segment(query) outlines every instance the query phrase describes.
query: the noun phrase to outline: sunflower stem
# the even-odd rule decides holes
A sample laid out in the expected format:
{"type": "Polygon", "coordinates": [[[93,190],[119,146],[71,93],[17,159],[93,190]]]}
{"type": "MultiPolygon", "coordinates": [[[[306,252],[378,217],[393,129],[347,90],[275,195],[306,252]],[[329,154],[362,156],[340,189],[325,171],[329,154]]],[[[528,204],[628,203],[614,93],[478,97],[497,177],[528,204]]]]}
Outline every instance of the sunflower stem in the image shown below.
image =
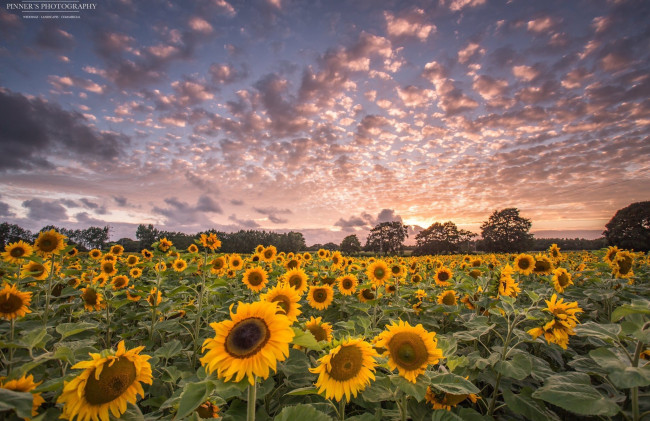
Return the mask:
{"type": "Polygon", "coordinates": [[[111,300],[109,299],[108,292],[108,288],[109,287],[105,288],[106,306],[106,348],[110,350],[111,338],[111,326],[110,328],[111,322],[110,308],[111,300]]]}
{"type": "MultiPolygon", "coordinates": [[[[637,421],[641,419],[640,415],[639,404],[639,393],[638,387],[633,387],[631,390],[631,400],[633,421],[637,421]]],[[[642,352],[645,347],[645,343],[641,341],[638,341],[635,350],[632,363],[632,367],[638,367],[641,352],[642,352]]],[[[650,322],[646,322],[641,330],[643,331],[650,327],[650,322]]]]}
{"type": "Polygon", "coordinates": [[[248,389],[247,413],[247,421],[255,421],[256,399],[256,384],[257,380],[255,375],[253,385],[249,384],[248,389]]]}
{"type": "MultiPolygon", "coordinates": [[[[9,348],[9,353],[7,367],[7,373],[8,377],[11,373],[12,369],[12,363],[14,350],[13,346],[9,348]]],[[[13,317],[10,321],[10,341],[13,345],[15,326],[15,320],[13,317]]]]}
{"type": "Polygon", "coordinates": [[[198,305],[197,313],[195,321],[194,332],[194,350],[192,358],[192,366],[195,367],[196,363],[196,357],[198,350],[199,336],[199,332],[201,324],[202,310],[204,290],[205,290],[207,263],[207,248],[204,252],[204,261],[202,273],[201,284],[201,288],[197,295],[198,305]]]}
{"type": "Polygon", "coordinates": [[[345,409],[346,403],[345,399],[341,399],[339,402],[339,411],[338,409],[339,415],[339,419],[340,421],[344,421],[345,419],[345,409]]]}
{"type": "Polygon", "coordinates": [[[406,394],[402,394],[401,398],[397,401],[400,413],[401,421],[406,421],[408,417],[407,404],[407,398],[406,394]]]}
{"type": "Polygon", "coordinates": [[[48,279],[48,286],[46,292],[46,302],[44,316],[44,324],[46,325],[48,321],[49,313],[50,301],[52,285],[52,280],[54,272],[54,256],[52,256],[52,259],[50,273],[48,279]]]}

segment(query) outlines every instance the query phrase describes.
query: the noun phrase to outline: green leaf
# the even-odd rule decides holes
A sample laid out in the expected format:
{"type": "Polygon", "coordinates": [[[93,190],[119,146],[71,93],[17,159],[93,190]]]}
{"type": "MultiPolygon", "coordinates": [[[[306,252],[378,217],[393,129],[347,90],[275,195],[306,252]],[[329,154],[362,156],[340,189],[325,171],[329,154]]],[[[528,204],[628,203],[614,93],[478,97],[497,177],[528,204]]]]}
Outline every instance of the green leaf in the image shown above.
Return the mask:
{"type": "Polygon", "coordinates": [[[19,392],[7,389],[0,388],[0,411],[4,411],[13,410],[20,418],[31,418],[33,398],[32,394],[28,392],[19,392]]]}
{"type": "Polygon", "coordinates": [[[318,394],[318,388],[317,388],[313,386],[309,386],[309,387],[298,388],[291,391],[285,394],[285,395],[292,396],[300,396],[305,395],[318,394]]]}
{"type": "Polygon", "coordinates": [[[62,336],[62,340],[66,338],[74,335],[78,333],[97,328],[96,324],[85,322],[78,322],[74,323],[63,323],[56,326],[56,331],[62,336]]]}
{"type": "Polygon", "coordinates": [[[182,350],[182,343],[176,339],[166,343],[155,351],[154,355],[162,358],[167,359],[171,358],[179,354],[182,350]]]}
{"type": "Polygon", "coordinates": [[[286,375],[307,373],[310,366],[309,361],[306,355],[302,352],[296,349],[290,349],[289,358],[285,361],[279,365],[279,369],[286,375]]]}
{"type": "Polygon", "coordinates": [[[581,336],[596,337],[605,340],[609,342],[616,341],[621,331],[621,326],[617,324],[600,324],[590,321],[576,326],[574,330],[576,334],[581,336]]]}
{"type": "Polygon", "coordinates": [[[145,419],[139,407],[133,404],[129,404],[126,411],[120,416],[119,420],[130,421],[144,421],[145,419]]]}
{"type": "Polygon", "coordinates": [[[642,387],[650,385],[650,369],[646,368],[632,367],[628,365],[626,360],[624,360],[612,351],[606,348],[600,348],[590,351],[589,355],[597,364],[608,372],[608,376],[612,382],[617,388],[622,389],[637,387],[642,387]]]}
{"type": "Polygon", "coordinates": [[[446,373],[442,374],[437,374],[431,375],[430,381],[430,385],[435,388],[444,392],[457,395],[466,394],[479,393],[479,389],[471,382],[463,377],[452,373],[446,373]]]}
{"type": "Polygon", "coordinates": [[[179,407],[177,411],[176,418],[182,418],[189,415],[191,413],[199,406],[206,401],[208,397],[214,388],[212,381],[203,381],[196,383],[190,383],[186,384],[180,397],[179,407]]]}
{"type": "Polygon", "coordinates": [[[309,349],[320,350],[321,348],[312,333],[308,331],[304,331],[301,329],[295,327],[293,328],[295,335],[292,341],[293,344],[309,349]]]}
{"type": "Polygon", "coordinates": [[[365,401],[370,402],[380,402],[394,399],[393,396],[392,383],[388,377],[382,374],[377,374],[375,381],[371,383],[370,387],[366,388],[361,395],[365,401]]]}
{"type": "Polygon", "coordinates": [[[496,371],[506,377],[518,380],[523,380],[531,374],[532,368],[532,362],[525,354],[515,354],[512,360],[504,361],[499,361],[495,366],[496,371]]]}
{"type": "Polygon", "coordinates": [[[22,335],[21,341],[24,345],[30,349],[32,349],[40,345],[44,345],[44,340],[47,334],[46,328],[42,327],[43,328],[38,328],[31,330],[22,335]]]}
{"type": "Polygon", "coordinates": [[[562,408],[568,411],[581,415],[589,415],[596,416],[600,415],[609,416],[615,416],[619,411],[619,407],[614,401],[600,394],[591,384],[590,378],[587,374],[581,373],[563,373],[554,375],[547,379],[544,386],[535,391],[532,395],[533,398],[540,399],[562,408]]]}
{"type": "Polygon", "coordinates": [[[401,376],[397,375],[393,375],[389,376],[391,382],[407,395],[415,398],[419,402],[423,400],[426,394],[426,391],[429,384],[429,379],[426,375],[422,374],[416,378],[416,383],[412,383],[408,380],[401,376]]]}
{"type": "Polygon", "coordinates": [[[286,407],[274,418],[274,421],[294,421],[298,420],[321,421],[332,421],[332,418],[325,414],[313,408],[312,406],[304,404],[286,407]]]}
{"type": "Polygon", "coordinates": [[[435,410],[432,415],[432,421],[465,421],[461,417],[457,415],[452,412],[445,410],[435,410]]]}
{"type": "Polygon", "coordinates": [[[626,316],[631,314],[635,314],[650,315],[650,302],[643,300],[636,300],[629,304],[625,304],[619,307],[612,312],[611,319],[614,323],[615,322],[626,316]]]}
{"type": "Polygon", "coordinates": [[[527,387],[522,389],[520,394],[514,394],[510,389],[506,388],[503,389],[503,397],[508,408],[518,415],[520,415],[530,420],[535,421],[560,420],[557,415],[532,398],[532,389],[527,387]]]}

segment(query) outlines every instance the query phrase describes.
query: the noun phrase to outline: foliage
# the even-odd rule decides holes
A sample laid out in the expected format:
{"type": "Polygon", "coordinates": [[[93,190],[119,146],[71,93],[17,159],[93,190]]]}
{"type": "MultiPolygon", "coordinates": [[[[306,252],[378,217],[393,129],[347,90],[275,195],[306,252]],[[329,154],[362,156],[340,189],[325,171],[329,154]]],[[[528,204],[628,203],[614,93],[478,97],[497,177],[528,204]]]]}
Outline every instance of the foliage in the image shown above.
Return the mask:
{"type": "Polygon", "coordinates": [[[387,254],[397,254],[403,252],[403,244],[408,235],[408,227],[399,221],[394,221],[392,222],[385,222],[377,224],[370,232],[367,238],[364,248],[367,251],[372,251],[387,254]]]}
{"type": "Polygon", "coordinates": [[[358,238],[354,233],[345,237],[342,241],[340,245],[340,252],[350,255],[355,254],[361,251],[361,244],[358,238]]]}
{"type": "Polygon", "coordinates": [[[634,203],[618,211],[606,225],[606,229],[603,233],[608,241],[609,245],[632,250],[648,252],[650,249],[650,201],[634,203]]]}
{"type": "Polygon", "coordinates": [[[416,247],[413,251],[413,255],[421,255],[446,254],[458,252],[461,245],[470,241],[476,234],[466,230],[459,230],[457,226],[451,221],[443,223],[436,222],[416,235],[416,247]]]}
{"type": "Polygon", "coordinates": [[[19,226],[15,224],[11,224],[6,222],[0,223],[0,246],[4,247],[6,244],[16,242],[20,240],[25,241],[33,241],[33,234],[28,230],[26,230],[19,226]]]}
{"type": "Polygon", "coordinates": [[[495,210],[488,220],[482,224],[481,228],[482,244],[482,249],[493,252],[521,252],[526,250],[530,247],[533,236],[529,232],[532,225],[530,220],[520,216],[518,208],[508,208],[499,211],[495,210]]]}

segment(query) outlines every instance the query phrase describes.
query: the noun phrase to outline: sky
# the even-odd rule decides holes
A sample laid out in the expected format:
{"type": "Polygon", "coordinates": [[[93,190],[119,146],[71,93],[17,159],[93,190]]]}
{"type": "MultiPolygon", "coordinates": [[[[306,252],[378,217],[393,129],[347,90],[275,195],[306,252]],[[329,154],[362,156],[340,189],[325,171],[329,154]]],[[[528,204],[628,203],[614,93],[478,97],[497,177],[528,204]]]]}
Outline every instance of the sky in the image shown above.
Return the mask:
{"type": "Polygon", "coordinates": [[[72,228],[110,225],[112,238],[134,237],[138,223],[152,224],[160,229],[193,233],[211,228],[226,231],[249,229],[302,232],[308,244],[340,241],[352,233],[363,240],[375,223],[398,220],[411,226],[411,243],[417,230],[436,222],[453,221],[461,228],[480,233],[480,226],[496,210],[514,207],[533,222],[532,231],[538,237],[599,237],[616,210],[650,197],[650,1],[586,1],[467,0],[397,1],[200,0],[189,2],[146,0],[79,1],[96,7],[78,12],[49,12],[49,19],[4,3],[0,15],[0,219],[36,231],[48,224],[72,228]]]}

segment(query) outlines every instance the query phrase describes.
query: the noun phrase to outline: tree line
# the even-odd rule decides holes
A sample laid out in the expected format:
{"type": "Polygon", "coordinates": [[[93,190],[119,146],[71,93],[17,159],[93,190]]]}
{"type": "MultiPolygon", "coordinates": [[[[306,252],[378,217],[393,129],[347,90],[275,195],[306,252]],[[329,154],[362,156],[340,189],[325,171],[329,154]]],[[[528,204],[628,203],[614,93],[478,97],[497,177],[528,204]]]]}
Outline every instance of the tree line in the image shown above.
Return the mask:
{"type": "MultiPolygon", "coordinates": [[[[355,254],[363,251],[389,255],[401,254],[408,249],[415,255],[466,253],[478,251],[509,253],[546,250],[554,243],[564,250],[591,250],[613,245],[623,248],[646,252],[650,250],[650,201],[632,204],[616,212],[607,225],[602,238],[592,240],[582,239],[536,238],[529,232],[532,225],[531,220],[520,216],[518,208],[495,210],[481,226],[481,235],[460,229],[451,221],[434,223],[415,235],[416,246],[407,247],[403,244],[408,236],[408,226],[399,221],[377,223],[371,230],[363,247],[356,234],[346,236],[340,244],[333,243],[317,244],[307,247],[303,234],[295,231],[282,233],[260,230],[241,230],[232,233],[210,230],[192,234],[161,230],[150,224],[140,224],[136,231],[136,240],[125,238],[116,241],[129,252],[138,252],[162,238],[167,238],[179,249],[187,249],[201,233],[215,233],[222,243],[220,250],[226,253],[249,253],[258,245],[273,245],[281,252],[315,251],[319,249],[338,250],[347,254],[355,254]]],[[[110,226],[74,230],[48,225],[40,231],[55,229],[68,237],[69,242],[76,245],[82,251],[98,248],[105,248],[109,243],[110,226]]],[[[20,240],[32,242],[38,235],[17,225],[5,222],[0,224],[0,244],[3,248],[6,244],[20,240]]]]}

